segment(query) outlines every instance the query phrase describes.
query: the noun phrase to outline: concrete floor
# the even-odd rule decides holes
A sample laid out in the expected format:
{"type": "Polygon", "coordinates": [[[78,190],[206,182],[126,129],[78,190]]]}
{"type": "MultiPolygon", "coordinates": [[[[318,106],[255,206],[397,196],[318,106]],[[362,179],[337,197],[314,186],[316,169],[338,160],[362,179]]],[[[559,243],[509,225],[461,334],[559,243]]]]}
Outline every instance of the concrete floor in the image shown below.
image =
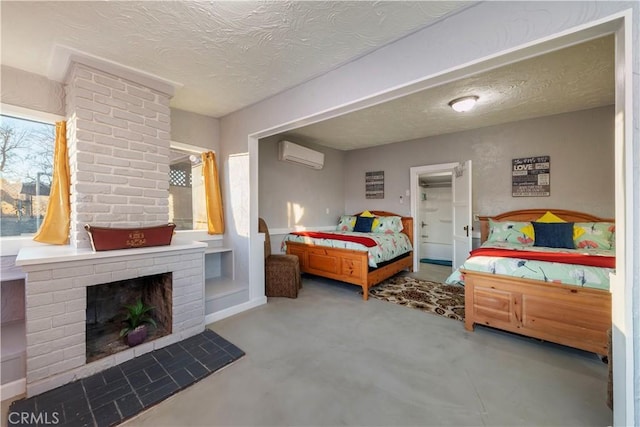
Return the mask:
{"type": "Polygon", "coordinates": [[[425,263],[420,263],[419,270],[418,272],[403,273],[419,279],[433,281],[442,283],[451,275],[452,271],[452,267],[448,266],[444,266],[425,263]]]}
{"type": "Polygon", "coordinates": [[[607,366],[592,354],[480,327],[473,333],[465,331],[461,322],[374,299],[364,302],[356,287],[328,280],[306,278],[298,299],[270,298],[268,304],[208,326],[244,350],[245,357],[124,424],[128,426],[331,426],[344,425],[425,426],[534,425],[565,426],[612,425],[612,413],[605,404],[607,366]]]}

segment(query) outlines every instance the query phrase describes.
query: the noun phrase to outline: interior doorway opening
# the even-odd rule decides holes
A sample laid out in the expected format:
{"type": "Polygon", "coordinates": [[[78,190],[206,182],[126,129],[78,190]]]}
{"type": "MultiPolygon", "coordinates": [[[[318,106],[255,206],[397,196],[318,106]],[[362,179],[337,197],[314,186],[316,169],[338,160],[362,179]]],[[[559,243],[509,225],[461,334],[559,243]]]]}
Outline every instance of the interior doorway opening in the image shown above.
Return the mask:
{"type": "Polygon", "coordinates": [[[419,272],[422,259],[444,262],[450,261],[452,271],[459,266],[466,257],[471,247],[471,236],[469,232],[471,228],[471,161],[420,166],[410,168],[411,215],[414,219],[414,255],[413,272],[419,272]],[[456,232],[456,227],[463,229],[466,225],[465,232],[456,232]]]}
{"type": "Polygon", "coordinates": [[[420,264],[431,264],[452,267],[453,259],[453,204],[452,171],[420,174],[418,178],[418,206],[416,219],[419,223],[420,234],[416,236],[414,248],[418,253],[420,264]]]}

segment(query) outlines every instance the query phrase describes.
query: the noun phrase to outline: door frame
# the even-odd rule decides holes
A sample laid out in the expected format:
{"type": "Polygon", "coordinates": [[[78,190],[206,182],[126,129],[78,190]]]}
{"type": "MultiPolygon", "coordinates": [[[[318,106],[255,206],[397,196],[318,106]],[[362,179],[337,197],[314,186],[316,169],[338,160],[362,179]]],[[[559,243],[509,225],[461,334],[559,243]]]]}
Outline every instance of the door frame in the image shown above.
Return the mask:
{"type": "MultiPolygon", "coordinates": [[[[411,215],[414,219],[418,217],[419,187],[419,176],[424,175],[447,172],[452,172],[460,164],[456,162],[457,163],[449,163],[411,167],[410,170],[410,187],[411,215]]],[[[418,273],[420,264],[420,257],[419,250],[414,250],[418,245],[417,241],[420,234],[419,223],[414,220],[414,228],[413,233],[414,237],[413,266],[413,271],[418,273]]]]}

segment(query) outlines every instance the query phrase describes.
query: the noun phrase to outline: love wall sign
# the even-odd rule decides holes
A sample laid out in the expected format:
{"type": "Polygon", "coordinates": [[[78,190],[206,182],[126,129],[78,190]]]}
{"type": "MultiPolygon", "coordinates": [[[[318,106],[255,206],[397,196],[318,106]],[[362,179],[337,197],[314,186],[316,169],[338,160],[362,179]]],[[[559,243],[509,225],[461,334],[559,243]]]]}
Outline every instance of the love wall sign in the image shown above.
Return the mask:
{"type": "Polygon", "coordinates": [[[535,197],[550,196],[550,156],[537,156],[533,157],[520,158],[512,160],[512,197],[535,197]]]}

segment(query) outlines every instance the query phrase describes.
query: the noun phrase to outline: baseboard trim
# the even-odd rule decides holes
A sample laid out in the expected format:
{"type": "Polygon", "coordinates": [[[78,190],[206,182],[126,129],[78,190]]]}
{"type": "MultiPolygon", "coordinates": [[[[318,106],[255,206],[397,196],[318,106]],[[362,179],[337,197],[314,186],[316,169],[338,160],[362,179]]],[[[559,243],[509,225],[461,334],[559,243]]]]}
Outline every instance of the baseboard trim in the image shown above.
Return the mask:
{"type": "Polygon", "coordinates": [[[5,384],[0,385],[0,393],[2,396],[2,400],[6,400],[26,393],[26,379],[25,378],[18,380],[5,384]]]}
{"type": "Polygon", "coordinates": [[[240,313],[265,304],[267,303],[267,297],[263,296],[235,306],[206,315],[205,316],[205,324],[207,325],[240,313]]]}

